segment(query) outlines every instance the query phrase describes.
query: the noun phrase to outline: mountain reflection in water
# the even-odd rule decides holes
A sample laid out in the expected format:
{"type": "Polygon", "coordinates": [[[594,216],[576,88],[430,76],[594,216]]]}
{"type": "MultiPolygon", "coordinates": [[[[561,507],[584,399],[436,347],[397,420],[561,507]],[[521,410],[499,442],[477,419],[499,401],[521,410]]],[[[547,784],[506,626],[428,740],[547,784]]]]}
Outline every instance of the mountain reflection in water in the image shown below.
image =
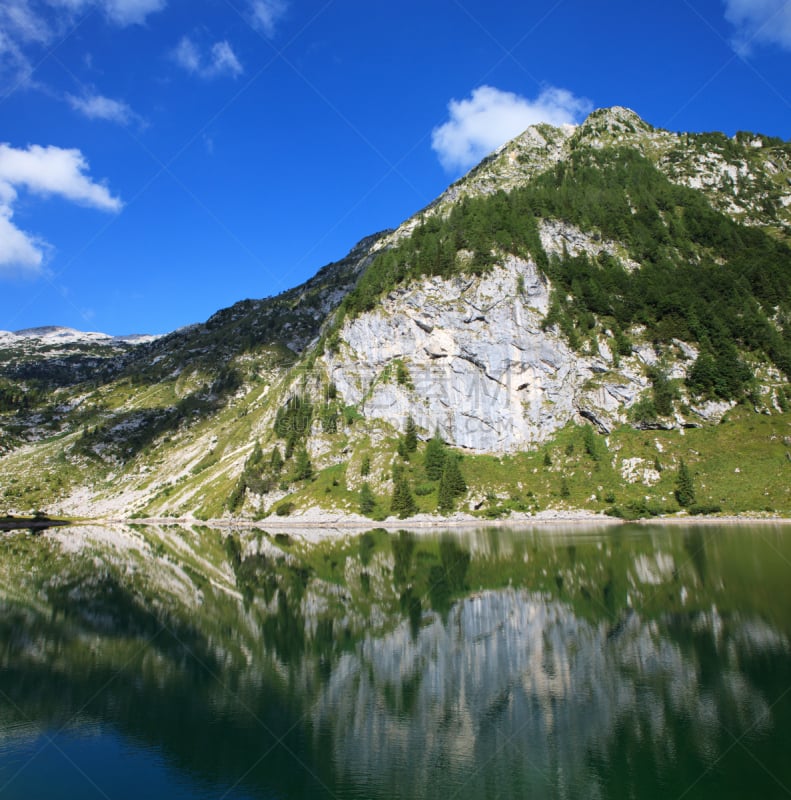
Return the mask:
{"type": "Polygon", "coordinates": [[[0,543],[0,795],[25,798],[40,792],[42,763],[51,781],[42,797],[69,797],[77,773],[90,778],[83,795],[160,797],[436,797],[668,797],[690,792],[697,797],[773,796],[791,784],[785,745],[791,732],[791,659],[788,591],[791,553],[787,529],[634,529],[581,533],[492,530],[439,535],[377,532],[309,545],[296,536],[143,526],[135,529],[65,529],[34,538],[20,533],[0,543]],[[142,768],[129,778],[130,758],[142,768]]]}

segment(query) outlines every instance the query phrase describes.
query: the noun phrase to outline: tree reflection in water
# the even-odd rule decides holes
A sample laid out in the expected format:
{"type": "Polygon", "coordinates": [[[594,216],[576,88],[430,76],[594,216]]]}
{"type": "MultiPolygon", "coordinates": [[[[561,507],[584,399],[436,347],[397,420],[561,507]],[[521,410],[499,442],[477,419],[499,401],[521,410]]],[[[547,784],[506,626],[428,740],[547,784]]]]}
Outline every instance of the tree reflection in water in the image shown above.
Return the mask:
{"type": "Polygon", "coordinates": [[[379,531],[309,547],[296,536],[279,538],[248,532],[146,528],[82,532],[82,546],[75,547],[67,531],[3,540],[0,555],[3,600],[0,627],[0,727],[10,753],[22,722],[28,737],[92,721],[147,749],[205,792],[238,784],[248,795],[428,797],[444,792],[461,797],[665,796],[682,793],[696,780],[696,796],[736,797],[776,788],[769,776],[791,780],[782,742],[791,731],[789,623],[788,572],[777,555],[790,549],[782,533],[756,536],[749,531],[680,530],[540,535],[533,531],[490,531],[430,536],[379,531]],[[769,771],[755,771],[753,756],[769,771]],[[738,736],[747,748],[730,746],[738,736]]]}

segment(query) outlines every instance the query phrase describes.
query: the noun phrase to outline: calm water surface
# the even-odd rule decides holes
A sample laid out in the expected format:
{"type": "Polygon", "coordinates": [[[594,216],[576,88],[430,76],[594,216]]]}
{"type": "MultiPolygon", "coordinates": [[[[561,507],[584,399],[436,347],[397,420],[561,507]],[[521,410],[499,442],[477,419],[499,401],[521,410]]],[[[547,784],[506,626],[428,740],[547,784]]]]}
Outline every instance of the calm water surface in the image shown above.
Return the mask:
{"type": "Polygon", "coordinates": [[[18,533],[0,536],[0,798],[429,798],[701,798],[786,797],[791,787],[791,526],[668,528],[626,526],[592,531],[482,530],[413,535],[380,531],[309,545],[296,536],[167,527],[62,529],[40,536],[18,533]]]}

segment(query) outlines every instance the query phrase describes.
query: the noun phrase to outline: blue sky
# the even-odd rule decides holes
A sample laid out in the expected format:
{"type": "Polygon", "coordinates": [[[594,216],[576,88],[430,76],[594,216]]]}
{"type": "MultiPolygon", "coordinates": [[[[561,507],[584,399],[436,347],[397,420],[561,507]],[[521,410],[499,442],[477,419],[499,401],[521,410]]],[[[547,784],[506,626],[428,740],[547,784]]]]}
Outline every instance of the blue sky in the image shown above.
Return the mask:
{"type": "Polygon", "coordinates": [[[1,0],[0,21],[0,330],[55,324],[111,333],[165,332],[204,318],[242,298],[269,296],[303,281],[327,262],[341,258],[362,236],[396,224],[429,202],[481,156],[535,121],[581,121],[591,108],[628,105],[653,124],[676,130],[751,130],[791,138],[791,0],[669,0],[662,2],[567,0],[402,0],[397,4],[347,0],[1,0]]]}

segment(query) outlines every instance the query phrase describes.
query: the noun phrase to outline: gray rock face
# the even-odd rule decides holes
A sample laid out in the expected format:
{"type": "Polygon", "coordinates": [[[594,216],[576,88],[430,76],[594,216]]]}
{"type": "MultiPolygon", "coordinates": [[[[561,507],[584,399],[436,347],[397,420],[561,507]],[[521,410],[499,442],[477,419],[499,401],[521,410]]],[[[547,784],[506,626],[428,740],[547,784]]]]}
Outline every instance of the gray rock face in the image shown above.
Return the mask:
{"type": "Polygon", "coordinates": [[[548,256],[562,256],[564,251],[573,257],[585,254],[595,259],[602,253],[606,253],[620,260],[624,267],[631,271],[639,268],[639,264],[635,261],[626,257],[626,251],[624,247],[613,241],[603,240],[599,237],[595,238],[576,227],[568,223],[553,219],[542,219],[539,223],[539,231],[542,246],[548,256]]]}
{"type": "Polygon", "coordinates": [[[327,358],[326,369],[346,402],[358,405],[365,416],[385,420],[401,431],[409,414],[429,436],[437,428],[445,439],[460,447],[487,452],[512,452],[540,443],[582,412],[584,417],[606,420],[602,428],[623,415],[624,408],[635,401],[646,383],[638,369],[611,373],[612,355],[605,343],[596,354],[582,355],[574,352],[558,331],[541,329],[549,304],[549,284],[533,262],[507,256],[501,265],[482,277],[429,278],[385,298],[380,309],[346,322],[340,333],[343,345],[337,354],[327,358]]]}

